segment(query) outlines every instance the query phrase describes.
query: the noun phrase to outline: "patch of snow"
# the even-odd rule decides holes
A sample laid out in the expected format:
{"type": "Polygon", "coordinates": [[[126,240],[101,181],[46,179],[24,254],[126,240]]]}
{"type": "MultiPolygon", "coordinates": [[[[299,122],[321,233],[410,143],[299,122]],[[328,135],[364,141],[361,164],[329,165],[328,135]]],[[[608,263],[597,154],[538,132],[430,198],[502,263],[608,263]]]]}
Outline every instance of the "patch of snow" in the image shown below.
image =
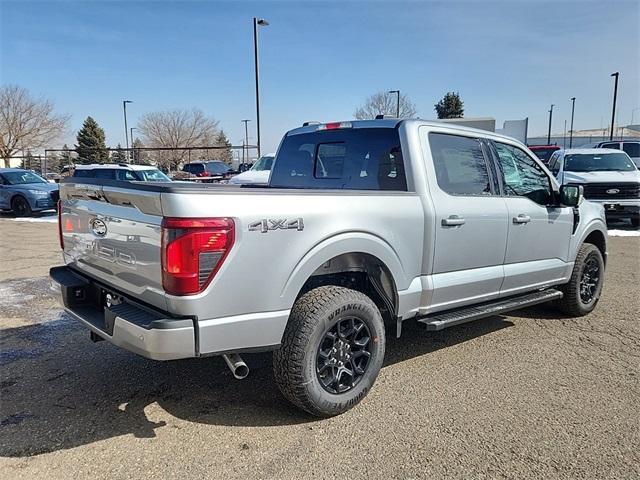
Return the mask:
{"type": "Polygon", "coordinates": [[[627,230],[613,229],[609,229],[608,231],[608,235],[614,237],[640,237],[640,230],[627,230]]]}
{"type": "Polygon", "coordinates": [[[27,222],[50,223],[57,223],[57,217],[55,216],[47,216],[45,217],[21,217],[13,218],[14,221],[27,222]]]}

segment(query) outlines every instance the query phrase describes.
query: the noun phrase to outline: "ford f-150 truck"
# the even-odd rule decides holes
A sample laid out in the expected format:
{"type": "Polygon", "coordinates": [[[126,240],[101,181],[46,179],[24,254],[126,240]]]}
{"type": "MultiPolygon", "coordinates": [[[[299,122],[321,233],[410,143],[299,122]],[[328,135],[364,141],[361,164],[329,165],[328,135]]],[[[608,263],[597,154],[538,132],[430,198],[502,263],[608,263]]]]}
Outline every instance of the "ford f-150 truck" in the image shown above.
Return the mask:
{"type": "Polygon", "coordinates": [[[60,239],[65,265],[50,270],[51,283],[68,313],[88,327],[94,340],[102,339],[152,359],[164,360],[222,355],[237,378],[248,375],[241,353],[273,350],[274,378],[285,397],[311,414],[331,417],[356,405],[371,389],[384,361],[386,334],[400,335],[403,322],[413,319],[433,331],[551,300],[568,316],[584,316],[596,306],[602,289],[607,251],[607,235],[603,207],[582,199],[582,186],[559,186],[554,177],[523,144],[504,136],[464,127],[420,120],[383,119],[308,125],[287,132],[280,146],[266,187],[131,182],[74,178],[61,181],[60,239]]]}

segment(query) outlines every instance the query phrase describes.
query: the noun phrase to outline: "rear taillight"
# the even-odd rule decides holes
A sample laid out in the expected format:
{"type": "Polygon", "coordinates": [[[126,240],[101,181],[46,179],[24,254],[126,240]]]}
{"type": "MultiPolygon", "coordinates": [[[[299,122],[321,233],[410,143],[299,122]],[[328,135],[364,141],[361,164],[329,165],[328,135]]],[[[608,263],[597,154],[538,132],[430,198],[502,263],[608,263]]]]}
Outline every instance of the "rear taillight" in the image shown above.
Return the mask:
{"type": "Polygon", "coordinates": [[[162,218],[162,249],[161,254],[163,287],[166,292],[173,295],[190,295],[202,292],[209,284],[224,261],[234,242],[234,223],[232,219],[226,218],[162,218]]]}
{"type": "Polygon", "coordinates": [[[58,228],[60,249],[61,248],[64,252],[64,241],[62,227],[61,201],[59,200],[58,199],[57,206],[58,228]]]}
{"type": "Polygon", "coordinates": [[[197,176],[202,177],[207,177],[211,176],[210,172],[206,171],[205,171],[198,173],[197,176]]]}

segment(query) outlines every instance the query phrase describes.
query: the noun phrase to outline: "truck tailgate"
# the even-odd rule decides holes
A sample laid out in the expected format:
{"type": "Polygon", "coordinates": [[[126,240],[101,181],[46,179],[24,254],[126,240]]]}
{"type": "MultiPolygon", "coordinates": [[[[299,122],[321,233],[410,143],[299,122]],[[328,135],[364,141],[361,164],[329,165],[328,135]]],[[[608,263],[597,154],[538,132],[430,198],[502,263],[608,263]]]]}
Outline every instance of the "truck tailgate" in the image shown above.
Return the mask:
{"type": "Polygon", "coordinates": [[[165,296],[161,283],[161,228],[162,212],[159,193],[151,191],[142,191],[112,186],[67,182],[61,183],[61,225],[65,262],[71,267],[98,279],[107,286],[158,308],[166,310],[165,296]]]}

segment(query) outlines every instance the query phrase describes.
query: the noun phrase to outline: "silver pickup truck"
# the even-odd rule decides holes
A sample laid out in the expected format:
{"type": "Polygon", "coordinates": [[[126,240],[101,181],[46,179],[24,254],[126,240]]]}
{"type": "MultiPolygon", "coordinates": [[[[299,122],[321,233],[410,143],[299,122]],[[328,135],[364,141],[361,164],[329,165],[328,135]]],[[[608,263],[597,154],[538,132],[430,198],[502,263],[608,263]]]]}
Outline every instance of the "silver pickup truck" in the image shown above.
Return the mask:
{"type": "Polygon", "coordinates": [[[582,200],[582,186],[559,186],[551,174],[525,146],[515,140],[484,131],[420,120],[383,119],[308,125],[289,131],[281,142],[267,187],[128,182],[75,178],[61,181],[60,239],[65,265],[50,270],[51,283],[68,313],[88,327],[95,342],[102,339],[151,359],[164,360],[222,355],[238,379],[249,374],[241,353],[273,350],[274,377],[284,396],[301,408],[319,417],[340,414],[358,403],[372,387],[383,363],[386,334],[401,335],[403,321],[414,320],[431,331],[552,300],[565,315],[582,316],[594,309],[602,290],[607,249],[605,216],[602,206],[582,200]]]}

